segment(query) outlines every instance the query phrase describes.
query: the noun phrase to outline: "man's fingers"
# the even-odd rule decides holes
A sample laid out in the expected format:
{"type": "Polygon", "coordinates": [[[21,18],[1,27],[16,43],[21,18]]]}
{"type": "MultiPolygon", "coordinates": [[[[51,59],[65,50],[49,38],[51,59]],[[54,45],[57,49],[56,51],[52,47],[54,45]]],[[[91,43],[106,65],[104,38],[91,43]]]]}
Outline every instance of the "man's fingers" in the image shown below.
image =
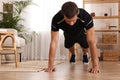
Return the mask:
{"type": "Polygon", "coordinates": [[[47,68],[43,69],[45,72],[55,72],[57,70],[54,68],[47,68]]]}
{"type": "Polygon", "coordinates": [[[101,71],[94,69],[90,69],[89,72],[92,73],[99,73],[101,71]]]}

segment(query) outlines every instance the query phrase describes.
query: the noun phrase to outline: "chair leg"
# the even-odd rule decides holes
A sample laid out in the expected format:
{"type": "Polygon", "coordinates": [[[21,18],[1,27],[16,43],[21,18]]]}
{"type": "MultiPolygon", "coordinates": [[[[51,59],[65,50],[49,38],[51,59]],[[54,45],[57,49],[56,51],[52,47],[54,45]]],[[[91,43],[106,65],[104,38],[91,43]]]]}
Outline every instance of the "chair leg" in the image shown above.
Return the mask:
{"type": "Polygon", "coordinates": [[[76,56],[76,61],[79,61],[79,56],[78,49],[78,45],[76,43],[75,48],[76,46],[75,50],[76,56]]]}
{"type": "Polygon", "coordinates": [[[70,59],[71,54],[69,50],[68,51],[68,62],[70,59]]]}
{"type": "Polygon", "coordinates": [[[19,57],[21,58],[19,60],[21,63],[22,59],[22,53],[19,53],[19,57]]]}
{"type": "Polygon", "coordinates": [[[16,49],[14,51],[15,59],[16,69],[18,66],[18,58],[16,49]]]}
{"type": "MultiPolygon", "coordinates": [[[[9,50],[14,51],[15,59],[15,65],[17,69],[18,65],[18,59],[16,45],[14,33],[0,33],[0,39],[1,37],[0,43],[0,50],[9,50]],[[12,44],[10,48],[10,46],[4,47],[3,46],[3,45],[5,41],[9,36],[12,40],[12,44]],[[1,34],[2,35],[2,39],[1,36],[1,34]]],[[[1,55],[1,54],[0,53],[0,55],[1,55]]],[[[0,58],[0,60],[1,60],[1,59],[0,58]]]]}

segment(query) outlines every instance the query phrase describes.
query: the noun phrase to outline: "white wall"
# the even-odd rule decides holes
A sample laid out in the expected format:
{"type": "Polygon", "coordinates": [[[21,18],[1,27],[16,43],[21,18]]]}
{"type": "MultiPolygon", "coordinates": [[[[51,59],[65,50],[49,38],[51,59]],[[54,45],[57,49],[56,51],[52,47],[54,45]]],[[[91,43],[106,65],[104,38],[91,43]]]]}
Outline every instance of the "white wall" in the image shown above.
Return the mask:
{"type": "MultiPolygon", "coordinates": [[[[33,0],[33,3],[36,3],[38,6],[33,5],[29,6],[29,10],[26,11],[30,14],[27,14],[28,17],[27,17],[29,21],[27,25],[30,27],[31,27],[32,30],[39,31],[43,31],[50,30],[51,26],[50,28],[51,24],[51,20],[54,15],[60,10],[63,3],[69,0],[33,0]]],[[[70,0],[76,2],[79,7],[82,7],[82,0],[70,0]]]]}

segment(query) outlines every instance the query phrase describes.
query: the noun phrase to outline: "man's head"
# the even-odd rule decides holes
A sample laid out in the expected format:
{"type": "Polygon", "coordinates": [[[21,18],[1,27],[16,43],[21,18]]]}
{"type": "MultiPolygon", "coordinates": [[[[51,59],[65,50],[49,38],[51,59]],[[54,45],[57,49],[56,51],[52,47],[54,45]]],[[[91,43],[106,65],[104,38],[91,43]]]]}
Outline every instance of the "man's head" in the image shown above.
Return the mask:
{"type": "Polygon", "coordinates": [[[79,10],[77,6],[74,2],[67,2],[63,4],[61,10],[62,13],[66,22],[67,23],[72,26],[73,24],[74,26],[75,21],[76,23],[78,12],[79,14],[79,10]]]}

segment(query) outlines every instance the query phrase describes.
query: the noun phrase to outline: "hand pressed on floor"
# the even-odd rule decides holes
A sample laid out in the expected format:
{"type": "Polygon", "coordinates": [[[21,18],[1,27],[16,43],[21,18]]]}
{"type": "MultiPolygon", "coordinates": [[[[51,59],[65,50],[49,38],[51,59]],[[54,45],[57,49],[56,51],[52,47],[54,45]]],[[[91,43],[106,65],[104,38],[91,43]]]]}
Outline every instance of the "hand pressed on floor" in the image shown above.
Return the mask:
{"type": "Polygon", "coordinates": [[[43,70],[46,72],[55,72],[57,70],[54,68],[48,68],[50,67],[46,68],[43,70]]]}
{"type": "Polygon", "coordinates": [[[93,67],[88,71],[91,73],[99,73],[100,71],[98,67],[96,66],[94,67],[93,67]]]}

